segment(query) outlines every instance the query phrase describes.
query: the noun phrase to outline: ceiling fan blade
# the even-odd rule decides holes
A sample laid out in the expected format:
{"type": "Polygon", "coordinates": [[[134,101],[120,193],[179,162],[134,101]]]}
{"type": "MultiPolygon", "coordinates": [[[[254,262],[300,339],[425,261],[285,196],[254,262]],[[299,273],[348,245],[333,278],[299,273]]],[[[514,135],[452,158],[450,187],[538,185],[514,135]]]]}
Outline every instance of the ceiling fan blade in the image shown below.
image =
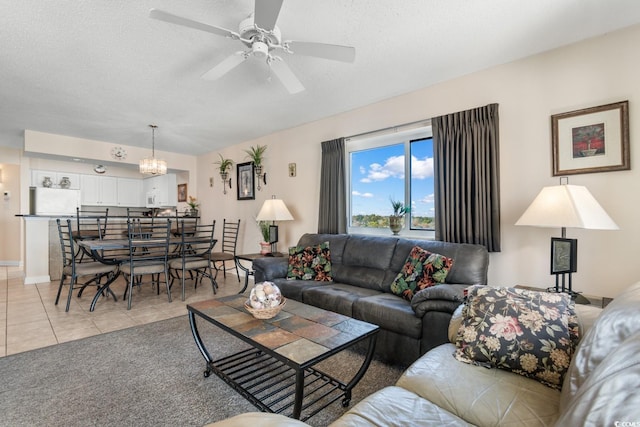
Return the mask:
{"type": "Polygon", "coordinates": [[[255,4],[254,23],[260,28],[267,30],[272,30],[275,26],[282,6],[283,0],[255,0],[255,4]]]}
{"type": "Polygon", "coordinates": [[[221,77],[246,60],[246,57],[243,53],[245,52],[240,51],[228,57],[213,68],[205,73],[201,77],[202,79],[211,80],[215,80],[221,77]]]}
{"type": "Polygon", "coordinates": [[[230,30],[215,26],[195,21],[168,13],[157,9],[151,9],[149,13],[150,18],[199,30],[207,32],[226,37],[239,38],[239,34],[230,30]]]}
{"type": "Polygon", "coordinates": [[[293,53],[299,55],[312,56],[327,59],[345,62],[353,62],[355,59],[355,48],[353,47],[311,42],[291,41],[287,41],[286,44],[293,53]]]}
{"type": "Polygon", "coordinates": [[[270,63],[271,68],[274,73],[285,87],[289,93],[293,94],[306,90],[302,84],[295,75],[287,64],[282,60],[275,60],[270,63]]]}

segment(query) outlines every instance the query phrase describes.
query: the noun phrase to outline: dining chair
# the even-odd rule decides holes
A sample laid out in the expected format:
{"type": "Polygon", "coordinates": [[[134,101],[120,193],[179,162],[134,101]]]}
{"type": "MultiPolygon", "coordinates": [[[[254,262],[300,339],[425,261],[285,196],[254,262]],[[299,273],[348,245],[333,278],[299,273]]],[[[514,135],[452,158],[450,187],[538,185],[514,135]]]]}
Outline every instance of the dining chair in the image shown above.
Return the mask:
{"type": "Polygon", "coordinates": [[[122,264],[120,270],[128,281],[124,296],[128,301],[128,309],[130,309],[134,284],[138,286],[149,283],[156,288],[159,295],[160,275],[163,274],[169,302],[171,302],[171,293],[168,280],[168,255],[170,239],[171,222],[170,218],[162,219],[156,218],[156,221],[140,219],[136,221],[127,220],[128,238],[128,255],[129,261],[122,264]],[[143,281],[144,276],[151,276],[147,283],[143,281]]]}
{"type": "Polygon", "coordinates": [[[202,283],[202,278],[207,277],[211,282],[213,293],[216,294],[218,285],[212,272],[212,268],[211,253],[216,242],[214,238],[215,220],[211,224],[202,224],[194,226],[181,221],[179,225],[181,242],[178,246],[180,256],[169,261],[169,272],[171,279],[169,287],[172,287],[174,280],[178,278],[181,282],[181,300],[185,301],[185,276],[188,271],[192,280],[195,272],[194,288],[197,288],[198,282],[202,283]]]}
{"type": "MultiPolygon", "coordinates": [[[[76,208],[76,227],[74,235],[75,241],[84,240],[99,239],[100,234],[105,231],[98,229],[101,223],[102,227],[107,227],[109,212],[109,208],[99,209],[82,209],[79,207],[76,208]],[[96,221],[100,218],[100,222],[96,221]]],[[[83,261],[86,254],[80,247],[76,247],[77,252],[80,256],[79,260],[83,261]]]]}
{"type": "Polygon", "coordinates": [[[77,206],[76,213],[76,239],[98,239],[101,232],[105,231],[96,229],[97,219],[101,219],[100,223],[102,227],[106,228],[108,222],[109,208],[92,210],[88,209],[82,209],[77,206]]]}
{"type": "MultiPolygon", "coordinates": [[[[93,283],[97,285],[103,277],[111,278],[118,272],[118,265],[109,265],[98,262],[88,258],[86,262],[81,262],[75,247],[74,233],[70,219],[63,220],[57,219],[57,223],[61,247],[63,267],[57,295],[55,301],[55,305],[58,304],[62,289],[65,283],[65,279],[69,276],[69,289],[65,311],[69,311],[73,291],[74,287],[78,286],[77,280],[81,277],[92,277],[88,282],[79,285],[80,289],[77,295],[80,297],[85,287],[93,283]]],[[[114,301],[117,300],[113,292],[114,301]]]]}
{"type": "Polygon", "coordinates": [[[235,268],[239,283],[240,282],[240,278],[235,257],[240,223],[240,219],[236,222],[230,222],[225,219],[223,220],[222,243],[221,252],[212,252],[210,258],[216,271],[216,277],[219,270],[223,271],[224,278],[226,279],[226,271],[233,267],[228,267],[227,262],[232,261],[235,268]]]}

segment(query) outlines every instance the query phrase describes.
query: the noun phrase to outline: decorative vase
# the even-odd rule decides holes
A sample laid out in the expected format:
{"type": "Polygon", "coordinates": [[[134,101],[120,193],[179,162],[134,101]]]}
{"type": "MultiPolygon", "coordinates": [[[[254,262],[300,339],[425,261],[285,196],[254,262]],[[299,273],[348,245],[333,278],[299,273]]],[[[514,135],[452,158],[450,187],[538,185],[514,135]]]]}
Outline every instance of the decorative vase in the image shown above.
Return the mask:
{"type": "Polygon", "coordinates": [[[48,188],[52,187],[52,183],[53,185],[51,178],[47,176],[45,176],[42,183],[42,186],[48,188]]]}
{"type": "Polygon", "coordinates": [[[198,210],[194,208],[190,209],[190,216],[195,217],[199,216],[198,215],[198,210]]]}
{"type": "Polygon", "coordinates": [[[271,253],[271,244],[267,242],[260,242],[260,245],[261,249],[260,254],[264,255],[270,253],[271,253]]]}
{"type": "Polygon", "coordinates": [[[70,188],[71,184],[69,177],[63,176],[59,184],[60,188],[65,189],[66,189],[70,188]]]}
{"type": "Polygon", "coordinates": [[[392,215],[390,216],[389,217],[389,227],[393,233],[393,235],[398,235],[400,231],[402,228],[402,217],[392,215]]]}

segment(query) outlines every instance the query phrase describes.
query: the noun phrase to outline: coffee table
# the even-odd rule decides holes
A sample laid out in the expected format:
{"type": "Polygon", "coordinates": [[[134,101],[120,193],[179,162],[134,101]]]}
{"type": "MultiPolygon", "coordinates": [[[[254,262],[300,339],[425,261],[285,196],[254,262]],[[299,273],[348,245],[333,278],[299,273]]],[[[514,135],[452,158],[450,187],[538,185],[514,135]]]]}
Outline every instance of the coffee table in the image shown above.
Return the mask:
{"type": "MultiPolygon", "coordinates": [[[[243,306],[247,296],[234,295],[186,305],[192,333],[197,346],[206,361],[205,378],[213,372],[263,412],[279,413],[305,421],[340,398],[344,407],[349,406],[352,390],[366,372],[372,359],[379,327],[372,324],[291,300],[287,301],[282,311],[272,319],[263,320],[254,318],[243,306]],[[314,367],[318,363],[368,338],[368,345],[364,360],[352,379],[345,383],[314,367]],[[204,344],[197,326],[197,319],[203,320],[229,333],[250,346],[246,349],[214,360],[204,344]]],[[[217,353],[223,350],[213,345],[217,353]]]]}

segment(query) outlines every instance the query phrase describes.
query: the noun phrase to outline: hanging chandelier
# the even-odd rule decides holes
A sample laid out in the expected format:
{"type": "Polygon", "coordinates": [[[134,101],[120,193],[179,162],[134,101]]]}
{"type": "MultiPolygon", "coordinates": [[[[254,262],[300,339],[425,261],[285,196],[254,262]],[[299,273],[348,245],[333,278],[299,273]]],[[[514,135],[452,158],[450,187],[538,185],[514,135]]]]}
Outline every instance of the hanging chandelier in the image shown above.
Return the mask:
{"type": "Polygon", "coordinates": [[[140,160],[139,165],[139,169],[140,173],[147,175],[162,175],[167,173],[167,165],[166,161],[157,159],[155,157],[155,130],[158,126],[152,124],[148,126],[152,128],[152,154],[151,158],[147,158],[140,160]]]}

